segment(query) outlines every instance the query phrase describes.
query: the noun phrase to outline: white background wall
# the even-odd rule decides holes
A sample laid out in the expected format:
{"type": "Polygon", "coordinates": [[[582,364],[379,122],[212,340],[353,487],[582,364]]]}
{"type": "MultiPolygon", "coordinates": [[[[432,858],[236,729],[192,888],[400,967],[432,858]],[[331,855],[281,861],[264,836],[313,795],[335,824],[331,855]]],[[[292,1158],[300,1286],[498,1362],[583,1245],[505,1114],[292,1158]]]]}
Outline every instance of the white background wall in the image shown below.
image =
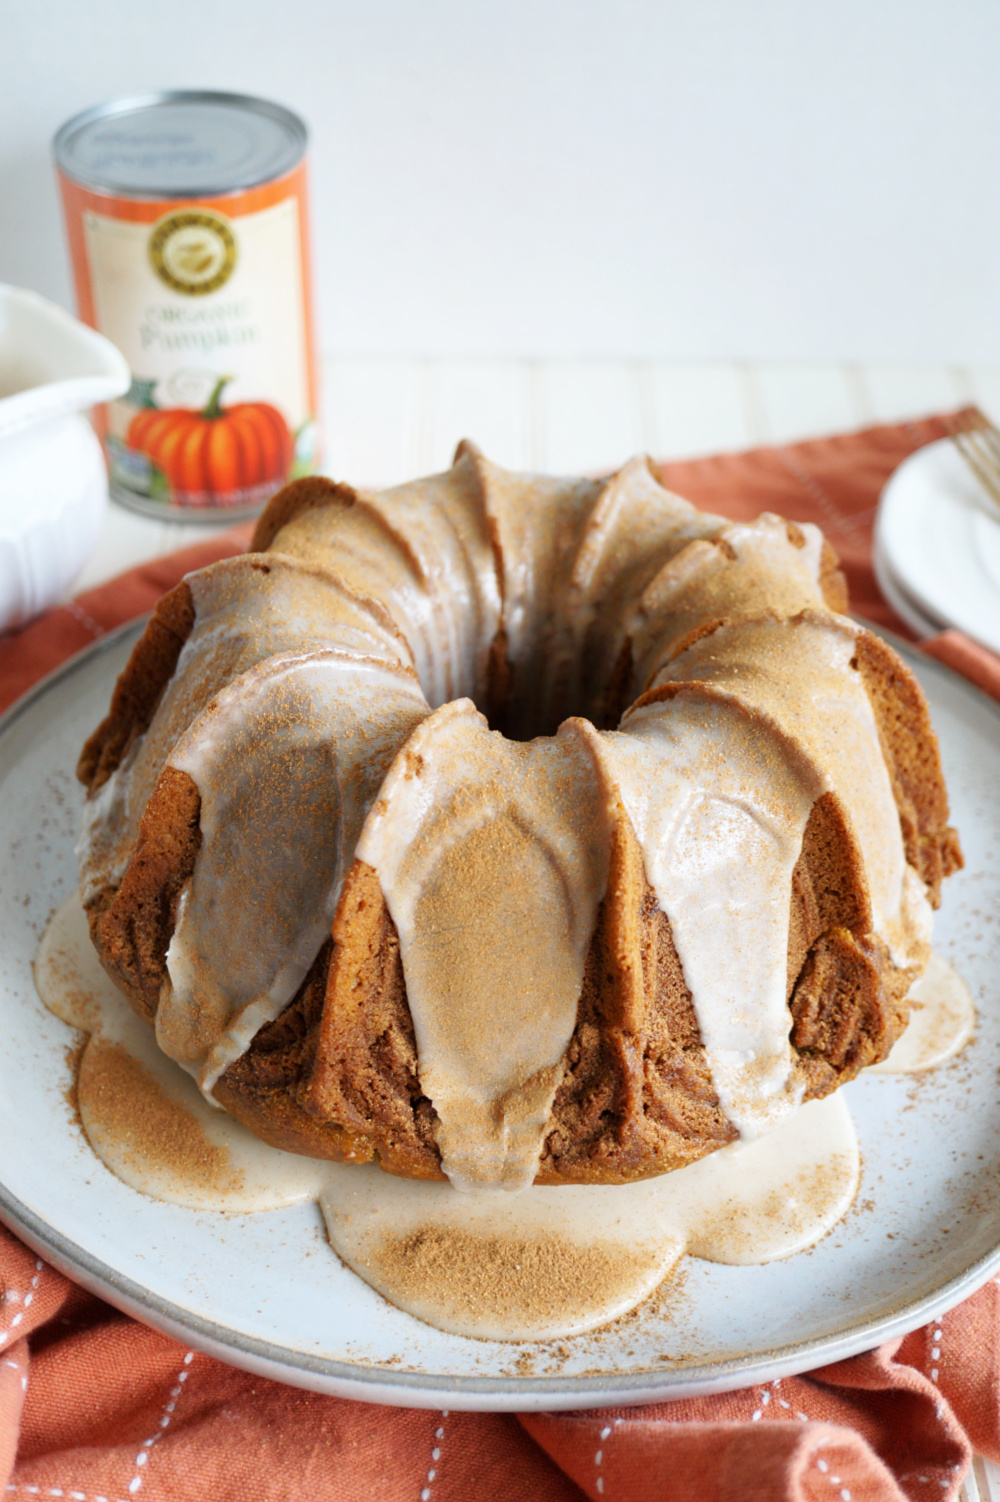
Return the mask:
{"type": "Polygon", "coordinates": [[[327,353],[737,360],[1000,362],[1000,2],[990,0],[478,0],[0,0],[0,276],[69,303],[68,274],[47,142],[66,116],[101,99],[172,86],[213,86],[269,95],[298,109],[310,123],[322,340],[327,353]]]}

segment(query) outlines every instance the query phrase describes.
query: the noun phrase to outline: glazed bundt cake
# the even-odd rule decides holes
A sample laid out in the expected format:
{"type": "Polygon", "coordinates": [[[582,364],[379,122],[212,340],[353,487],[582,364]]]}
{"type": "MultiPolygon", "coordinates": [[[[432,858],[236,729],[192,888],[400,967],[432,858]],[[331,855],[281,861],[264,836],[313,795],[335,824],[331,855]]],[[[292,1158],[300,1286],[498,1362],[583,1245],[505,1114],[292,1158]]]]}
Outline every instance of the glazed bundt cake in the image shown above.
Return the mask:
{"type": "Polygon", "coordinates": [[[378,1162],[391,1173],[471,1184],[619,1183],[680,1168],[739,1136],[752,1138],[885,1056],[907,1022],[906,993],[929,957],[930,916],[943,877],[961,863],[925,701],[913,676],[886,643],[851,621],[837,559],[817,528],[766,514],[746,525],[704,514],[664,489],[641,458],[606,480],[563,480],[505,472],[464,442],[449,472],[374,495],[318,478],[294,482],[270,501],[247,554],[192,574],[160,601],[78,766],[88,792],[81,849],[82,893],[94,942],[107,973],[204,1092],[272,1145],[321,1158],[378,1162]]]}

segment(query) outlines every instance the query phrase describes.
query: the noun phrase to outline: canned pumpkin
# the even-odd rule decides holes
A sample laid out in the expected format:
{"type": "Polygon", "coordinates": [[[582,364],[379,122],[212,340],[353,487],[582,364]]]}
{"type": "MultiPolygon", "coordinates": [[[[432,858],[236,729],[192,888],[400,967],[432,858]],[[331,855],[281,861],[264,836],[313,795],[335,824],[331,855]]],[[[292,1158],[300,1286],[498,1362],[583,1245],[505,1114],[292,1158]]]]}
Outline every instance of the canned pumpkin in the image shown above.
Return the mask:
{"type": "Polygon", "coordinates": [[[253,515],[287,479],[314,472],[318,461],[317,395],[306,218],[305,126],[282,107],[242,96],[185,92],[129,101],[87,112],[64,125],[54,141],[81,317],[121,347],[134,374],[130,391],[98,416],[108,458],[112,493],[124,503],[157,516],[253,515]]]}

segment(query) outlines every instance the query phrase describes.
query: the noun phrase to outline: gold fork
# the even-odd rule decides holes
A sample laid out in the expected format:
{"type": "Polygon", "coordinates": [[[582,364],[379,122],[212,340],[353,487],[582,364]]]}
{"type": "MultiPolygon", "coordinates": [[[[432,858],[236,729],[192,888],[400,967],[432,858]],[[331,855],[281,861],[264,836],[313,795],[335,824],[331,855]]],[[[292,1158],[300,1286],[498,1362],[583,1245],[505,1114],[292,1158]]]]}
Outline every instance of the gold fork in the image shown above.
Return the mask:
{"type": "Polygon", "coordinates": [[[944,425],[949,436],[964,460],[968,468],[977,480],[996,514],[1000,517],[1000,430],[978,409],[973,408],[956,417],[944,417],[944,425]]]}

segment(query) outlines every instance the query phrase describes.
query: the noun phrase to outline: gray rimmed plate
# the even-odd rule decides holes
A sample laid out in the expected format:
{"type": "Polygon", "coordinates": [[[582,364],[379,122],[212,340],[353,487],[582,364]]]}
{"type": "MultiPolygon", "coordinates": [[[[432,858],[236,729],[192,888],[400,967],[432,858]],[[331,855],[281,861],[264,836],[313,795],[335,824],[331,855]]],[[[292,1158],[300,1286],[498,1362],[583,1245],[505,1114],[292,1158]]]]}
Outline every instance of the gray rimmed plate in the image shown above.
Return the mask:
{"type": "Polygon", "coordinates": [[[131,624],[64,665],[0,721],[0,997],[5,1045],[0,1054],[0,1219],[51,1263],[116,1306],[208,1353],[270,1377],[320,1391],[399,1405],[519,1411],[659,1401],[768,1381],[858,1352],[926,1321],[962,1300],[1000,1267],[1000,708],[946,669],[895,643],[920,677],[929,698],[968,866],[948,882],[935,942],[968,981],[980,1011],[976,1038],[955,1061],[928,1076],[865,1077],[846,1087],[863,1154],[862,1191],[847,1218],[812,1251],[767,1267],[722,1267],[687,1258],[682,1275],[626,1320],[574,1341],[515,1346],[445,1335],[394,1309],[342,1265],[327,1245],[319,1209],[314,1203],[255,1215],[204,1214],[151,1200],[120,1183],[92,1153],[67,1104],[72,1032],[43,1008],[34,989],[30,964],[47,919],[75,887],[74,845],[82,795],[72,774],[79,746],[106,710],[111,688],[140,628],[131,624]]]}

